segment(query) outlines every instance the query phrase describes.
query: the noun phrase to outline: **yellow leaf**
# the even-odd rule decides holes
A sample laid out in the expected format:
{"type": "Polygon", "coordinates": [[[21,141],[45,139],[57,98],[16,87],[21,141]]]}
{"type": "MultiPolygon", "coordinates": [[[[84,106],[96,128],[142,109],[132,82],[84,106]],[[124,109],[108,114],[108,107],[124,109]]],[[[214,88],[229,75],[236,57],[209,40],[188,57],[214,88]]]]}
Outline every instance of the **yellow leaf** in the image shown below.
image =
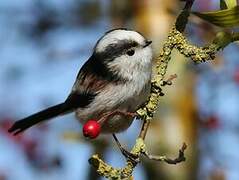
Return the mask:
{"type": "Polygon", "coordinates": [[[220,3],[224,3],[226,7],[225,9],[229,9],[234,7],[237,6],[237,0],[221,0],[220,3]]]}
{"type": "Polygon", "coordinates": [[[201,18],[202,19],[207,21],[213,24],[221,27],[225,27],[229,28],[234,27],[239,25],[239,6],[235,6],[235,7],[227,9],[217,11],[207,12],[191,12],[195,15],[201,18]]]}

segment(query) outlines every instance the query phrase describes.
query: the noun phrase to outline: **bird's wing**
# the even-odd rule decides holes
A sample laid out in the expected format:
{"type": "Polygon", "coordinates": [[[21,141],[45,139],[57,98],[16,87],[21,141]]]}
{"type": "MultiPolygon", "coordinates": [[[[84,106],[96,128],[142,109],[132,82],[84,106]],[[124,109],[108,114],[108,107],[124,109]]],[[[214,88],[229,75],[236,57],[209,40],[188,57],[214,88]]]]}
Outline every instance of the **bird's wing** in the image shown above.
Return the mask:
{"type": "Polygon", "coordinates": [[[98,59],[100,58],[94,54],[89,58],[89,59],[82,67],[77,76],[77,78],[74,85],[72,89],[72,93],[77,93],[75,92],[82,93],[92,93],[96,95],[98,93],[104,88],[109,85],[121,83],[125,82],[126,81],[115,72],[111,71],[106,65],[102,59],[98,59]]]}

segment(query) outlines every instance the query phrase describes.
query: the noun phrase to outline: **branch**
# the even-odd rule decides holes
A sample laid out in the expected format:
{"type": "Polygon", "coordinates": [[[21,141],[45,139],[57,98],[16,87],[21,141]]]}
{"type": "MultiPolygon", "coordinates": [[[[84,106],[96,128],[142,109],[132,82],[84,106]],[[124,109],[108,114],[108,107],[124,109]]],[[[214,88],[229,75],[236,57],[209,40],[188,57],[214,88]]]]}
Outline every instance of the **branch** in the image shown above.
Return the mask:
{"type": "Polygon", "coordinates": [[[186,27],[186,26],[188,22],[188,18],[190,14],[191,9],[194,2],[194,0],[186,0],[186,3],[184,8],[177,18],[175,25],[177,30],[180,32],[183,32],[186,27]]]}
{"type": "Polygon", "coordinates": [[[194,45],[191,45],[184,35],[175,29],[176,30],[173,30],[174,35],[172,38],[172,43],[174,43],[174,47],[182,54],[187,57],[190,57],[196,64],[201,63],[207,61],[214,60],[216,53],[220,50],[224,48],[231,43],[235,41],[239,40],[239,33],[235,33],[224,32],[222,31],[217,33],[215,39],[209,45],[202,47],[198,47],[194,45]]]}
{"type": "Polygon", "coordinates": [[[184,151],[186,150],[187,146],[184,142],[182,146],[180,150],[179,148],[179,154],[177,158],[173,159],[168,158],[165,156],[160,156],[150,155],[147,153],[145,153],[146,157],[150,159],[151,160],[159,161],[163,161],[169,164],[175,164],[175,165],[184,161],[186,161],[186,159],[184,155],[184,151]]]}
{"type": "MultiPolygon", "coordinates": [[[[137,113],[147,121],[152,119],[152,117],[158,105],[159,99],[162,94],[161,81],[163,81],[164,77],[166,73],[168,64],[171,59],[171,53],[175,45],[175,41],[173,37],[176,35],[179,30],[179,33],[184,31],[185,28],[188,21],[189,13],[194,2],[194,0],[187,0],[184,8],[177,18],[175,24],[175,25],[170,32],[167,40],[166,40],[160,53],[156,60],[156,76],[152,79],[151,88],[151,95],[147,104],[142,108],[138,110],[137,109],[137,113]]],[[[149,126],[149,122],[144,122],[142,130],[148,129],[148,128],[144,126],[149,126]]],[[[140,137],[145,137],[145,134],[141,132],[139,136],[140,137]]]]}
{"type": "MultiPolygon", "coordinates": [[[[123,168],[114,168],[106,163],[97,156],[99,155],[94,155],[89,159],[89,163],[96,169],[99,174],[100,175],[105,177],[109,179],[128,179],[133,176],[132,175],[133,169],[135,168],[137,164],[136,163],[129,160],[126,162],[126,166],[123,168]]],[[[134,147],[132,148],[131,153],[134,154],[139,157],[141,153],[145,153],[145,147],[144,140],[140,138],[138,138],[134,147]]]]}

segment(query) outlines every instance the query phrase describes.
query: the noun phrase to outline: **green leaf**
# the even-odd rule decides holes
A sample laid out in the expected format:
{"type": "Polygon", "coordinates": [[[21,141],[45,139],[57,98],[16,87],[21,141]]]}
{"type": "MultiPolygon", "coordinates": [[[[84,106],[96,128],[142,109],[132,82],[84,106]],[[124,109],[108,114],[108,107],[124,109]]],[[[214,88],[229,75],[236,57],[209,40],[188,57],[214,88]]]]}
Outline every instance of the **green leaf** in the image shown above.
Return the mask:
{"type": "Polygon", "coordinates": [[[234,27],[239,25],[239,6],[235,6],[235,7],[227,9],[217,11],[207,12],[191,12],[195,15],[201,18],[202,19],[207,21],[217,26],[223,27],[225,28],[229,28],[234,27]]]}
{"type": "Polygon", "coordinates": [[[223,10],[228,8],[226,2],[225,4],[225,0],[220,0],[220,9],[223,10]]]}
{"type": "Polygon", "coordinates": [[[223,9],[227,9],[227,5],[224,0],[220,0],[220,9],[222,10],[223,9]]]}
{"type": "Polygon", "coordinates": [[[220,5],[221,9],[229,9],[234,7],[237,6],[237,0],[220,0],[220,5]]]}

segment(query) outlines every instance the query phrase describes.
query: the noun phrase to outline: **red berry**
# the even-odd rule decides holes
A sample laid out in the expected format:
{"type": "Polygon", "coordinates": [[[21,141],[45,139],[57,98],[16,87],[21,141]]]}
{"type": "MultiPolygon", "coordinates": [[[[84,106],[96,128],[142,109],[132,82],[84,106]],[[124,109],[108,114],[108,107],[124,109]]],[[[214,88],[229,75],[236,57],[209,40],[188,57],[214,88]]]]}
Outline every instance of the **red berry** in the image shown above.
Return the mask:
{"type": "Polygon", "coordinates": [[[96,138],[100,133],[101,129],[101,127],[99,123],[95,120],[90,120],[86,122],[83,127],[83,135],[86,137],[88,137],[92,139],[96,138]]]}
{"type": "Polygon", "coordinates": [[[205,123],[205,127],[212,130],[215,129],[216,129],[220,128],[220,124],[219,119],[217,116],[213,115],[209,117],[205,123]]]}
{"type": "Polygon", "coordinates": [[[239,84],[239,68],[238,71],[237,69],[233,75],[234,81],[237,83],[235,84],[239,84]]]}

